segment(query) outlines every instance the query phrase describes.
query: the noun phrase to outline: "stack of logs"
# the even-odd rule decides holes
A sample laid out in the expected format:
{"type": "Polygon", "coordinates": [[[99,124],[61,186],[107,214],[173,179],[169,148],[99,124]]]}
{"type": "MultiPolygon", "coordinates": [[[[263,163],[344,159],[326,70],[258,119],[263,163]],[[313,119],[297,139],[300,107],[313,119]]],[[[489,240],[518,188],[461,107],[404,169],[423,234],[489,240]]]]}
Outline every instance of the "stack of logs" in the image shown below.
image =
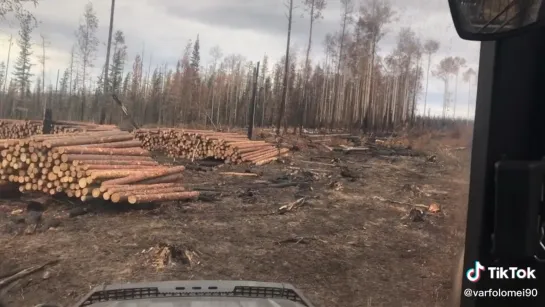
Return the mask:
{"type": "MultiPolygon", "coordinates": [[[[18,139],[27,138],[34,135],[38,135],[42,134],[43,126],[43,121],[37,120],[22,120],[0,119],[0,139],[18,139]]],[[[116,125],[101,125],[83,122],[61,121],[55,121],[53,127],[53,134],[64,133],[100,131],[120,130],[116,125]]]]}
{"type": "Polygon", "coordinates": [[[185,190],[181,183],[183,166],[172,167],[162,166],[152,159],[149,151],[142,149],[139,141],[135,140],[133,135],[127,132],[115,131],[101,131],[97,132],[71,133],[59,135],[39,135],[19,140],[10,139],[0,140],[0,188],[8,183],[19,184],[19,191],[42,191],[52,195],[63,193],[70,197],[77,197],[84,201],[94,198],[102,198],[116,203],[125,202],[132,204],[188,199],[198,197],[198,192],[185,190]]]}
{"type": "Polygon", "coordinates": [[[212,131],[198,130],[168,129],[140,129],[135,132],[136,137],[142,142],[142,146],[151,151],[157,151],[162,152],[170,157],[190,159],[202,159],[211,158],[223,160],[227,163],[237,164],[243,162],[248,162],[258,165],[269,163],[288,153],[290,149],[284,148],[278,148],[271,144],[264,141],[254,141],[250,140],[244,135],[233,133],[225,133],[212,131]]]}
{"type": "Polygon", "coordinates": [[[67,133],[84,132],[113,131],[113,130],[117,131],[121,130],[117,126],[113,125],[100,125],[92,123],[81,122],[67,121],[54,121],[53,132],[54,134],[59,133],[67,133]]]}
{"type": "Polygon", "coordinates": [[[34,120],[20,120],[0,119],[0,139],[16,139],[25,138],[34,135],[42,133],[43,123],[42,121],[34,120]]]}

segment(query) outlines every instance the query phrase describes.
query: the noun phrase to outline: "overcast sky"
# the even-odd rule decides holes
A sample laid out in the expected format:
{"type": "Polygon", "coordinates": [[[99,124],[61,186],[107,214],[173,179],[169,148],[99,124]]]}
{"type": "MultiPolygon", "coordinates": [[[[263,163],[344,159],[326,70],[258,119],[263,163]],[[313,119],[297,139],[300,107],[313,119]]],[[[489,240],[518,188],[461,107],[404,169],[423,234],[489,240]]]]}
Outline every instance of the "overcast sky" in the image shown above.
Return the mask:
{"type": "MultiPolygon", "coordinates": [[[[265,53],[274,61],[280,58],[285,50],[287,25],[285,0],[117,0],[114,24],[114,30],[122,30],[125,34],[128,47],[128,70],[136,54],[145,49],[147,65],[151,55],[152,67],[159,63],[174,66],[188,40],[200,36],[202,65],[210,59],[209,50],[216,45],[220,46],[224,54],[238,53],[243,55],[250,61],[260,61],[265,53]]],[[[468,67],[478,70],[479,43],[464,41],[459,39],[452,24],[447,0],[390,0],[397,14],[397,21],[388,26],[388,33],[380,43],[380,55],[386,54],[394,48],[398,32],[401,27],[411,27],[422,39],[431,38],[440,42],[440,49],[432,60],[432,68],[442,58],[448,56],[460,56],[466,59],[468,67]]],[[[41,54],[41,33],[47,41],[46,83],[55,84],[57,70],[63,71],[69,64],[70,52],[86,1],[76,0],[41,0],[40,6],[31,9],[39,21],[39,27],[33,32],[34,56],[41,54]]],[[[317,58],[323,55],[324,34],[337,31],[340,27],[340,0],[328,0],[323,19],[316,24],[313,39],[313,57],[317,58]]],[[[94,63],[96,67],[102,67],[105,58],[111,0],[93,0],[93,4],[99,20],[98,37],[102,43],[94,63]]],[[[303,12],[301,0],[294,0],[296,5],[292,39],[292,48],[300,53],[307,44],[308,20],[300,17],[303,12]]],[[[428,104],[432,114],[440,114],[443,95],[443,83],[430,76],[428,104]]],[[[0,62],[7,59],[10,33],[17,37],[18,26],[16,22],[3,21],[0,30],[0,62]]],[[[468,84],[460,80],[458,87],[457,115],[466,116],[468,105],[468,84]]],[[[475,86],[471,93],[471,117],[474,111],[475,86]]],[[[12,48],[12,64],[19,51],[15,43],[12,48]]],[[[35,56],[34,74],[42,70],[35,56]]],[[[421,113],[424,97],[423,93],[418,104],[421,113]]],[[[361,3],[356,0],[356,7],[361,3]]]]}

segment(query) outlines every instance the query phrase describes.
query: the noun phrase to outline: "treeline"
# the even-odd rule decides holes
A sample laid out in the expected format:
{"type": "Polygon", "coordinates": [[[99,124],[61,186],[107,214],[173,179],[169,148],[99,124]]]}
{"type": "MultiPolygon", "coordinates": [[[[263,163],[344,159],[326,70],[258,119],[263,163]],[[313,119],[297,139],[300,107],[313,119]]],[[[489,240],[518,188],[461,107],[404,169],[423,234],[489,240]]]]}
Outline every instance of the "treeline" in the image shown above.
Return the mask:
{"type": "MultiPolygon", "coordinates": [[[[254,116],[256,125],[289,128],[334,128],[388,131],[422,122],[428,117],[427,94],[429,78],[438,78],[445,83],[442,119],[466,116],[464,109],[457,109],[457,95],[461,76],[470,89],[476,72],[465,64],[465,60],[459,57],[449,57],[442,59],[437,67],[431,67],[431,63],[441,44],[434,40],[418,37],[410,27],[402,28],[397,35],[397,45],[389,55],[382,57],[377,54],[382,39],[398,14],[388,1],[380,0],[366,0],[357,6],[352,0],[341,0],[342,8],[339,30],[326,36],[322,43],[325,56],[323,62],[312,61],[310,54],[313,43],[312,30],[326,4],[325,0],[302,0],[309,25],[308,45],[303,56],[290,52],[290,39],[294,0],[288,0],[288,34],[286,53],[278,63],[271,63],[266,54],[258,65],[239,54],[223,55],[219,45],[210,49],[211,63],[201,63],[200,37],[187,43],[179,60],[173,68],[163,65],[152,68],[145,60],[145,50],[130,61],[127,57],[127,43],[123,32],[110,25],[111,37],[108,41],[108,61],[102,65],[102,73],[99,77],[89,74],[97,54],[99,40],[96,33],[99,22],[91,2],[85,6],[82,21],[76,32],[75,42],[67,68],[59,72],[55,84],[45,85],[46,48],[44,43],[40,51],[42,71],[37,74],[30,61],[32,32],[35,26],[30,14],[22,15],[18,43],[21,50],[16,59],[8,82],[9,61],[0,63],[1,117],[40,118],[46,106],[52,107],[55,118],[61,119],[116,123],[123,117],[121,111],[112,101],[111,94],[117,95],[140,124],[172,126],[182,124],[198,124],[220,126],[246,126],[249,118],[249,107],[255,92],[256,107],[254,116]],[[422,95],[424,102],[422,106],[417,106],[417,102],[422,95]]],[[[467,112],[472,101],[468,97],[467,112]]]]}

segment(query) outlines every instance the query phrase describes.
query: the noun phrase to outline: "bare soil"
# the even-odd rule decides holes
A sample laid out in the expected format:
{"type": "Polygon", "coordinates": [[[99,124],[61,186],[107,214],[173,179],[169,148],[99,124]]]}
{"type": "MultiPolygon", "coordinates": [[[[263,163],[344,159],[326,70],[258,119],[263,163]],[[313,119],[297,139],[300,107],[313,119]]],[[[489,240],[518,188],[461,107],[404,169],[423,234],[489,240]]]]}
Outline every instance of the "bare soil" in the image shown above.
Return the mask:
{"type": "Polygon", "coordinates": [[[428,139],[425,154],[416,156],[386,154],[382,151],[348,154],[324,151],[316,147],[306,147],[280,162],[258,167],[226,166],[207,171],[206,167],[187,170],[186,185],[208,191],[209,199],[190,202],[165,204],[148,208],[122,208],[109,204],[83,204],[58,198],[41,198],[39,204],[31,202],[38,196],[28,195],[0,200],[0,275],[56,259],[61,261],[3,288],[1,299],[9,306],[33,306],[39,303],[56,303],[64,307],[74,303],[94,286],[107,283],[165,280],[233,279],[287,282],[301,289],[316,306],[446,306],[451,286],[451,272],[455,255],[461,244],[468,185],[469,150],[438,140],[432,147],[428,139]],[[257,172],[257,177],[231,176],[220,173],[227,172],[257,172]],[[290,211],[280,214],[278,208],[304,198],[290,211]],[[35,209],[45,209],[37,226],[32,218],[35,209]],[[432,203],[439,204],[441,211],[434,213],[425,210],[432,203]],[[86,214],[75,216],[74,207],[85,207],[86,214]],[[277,187],[288,182],[297,183],[287,187],[277,187]]]}

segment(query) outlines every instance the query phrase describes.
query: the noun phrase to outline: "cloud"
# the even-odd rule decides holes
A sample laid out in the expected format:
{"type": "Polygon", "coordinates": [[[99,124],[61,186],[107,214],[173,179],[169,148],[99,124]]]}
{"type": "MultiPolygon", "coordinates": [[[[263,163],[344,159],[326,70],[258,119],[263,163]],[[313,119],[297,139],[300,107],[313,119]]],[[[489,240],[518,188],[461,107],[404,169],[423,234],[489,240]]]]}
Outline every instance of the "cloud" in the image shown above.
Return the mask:
{"type": "MultiPolygon", "coordinates": [[[[199,34],[201,45],[201,58],[204,63],[210,60],[209,49],[218,44],[225,54],[239,53],[252,61],[260,61],[266,53],[272,61],[278,60],[285,51],[287,24],[285,0],[203,0],[195,1],[165,0],[133,0],[116,2],[114,29],[124,31],[128,48],[127,70],[131,67],[134,57],[144,50],[146,66],[151,64],[151,70],[157,65],[166,65],[173,67],[189,40],[194,40],[199,34]]],[[[380,54],[387,54],[395,48],[399,29],[410,26],[422,39],[434,39],[440,42],[440,50],[432,59],[432,67],[438,64],[441,58],[448,56],[460,56],[466,59],[469,67],[477,69],[479,44],[460,40],[455,32],[448,9],[448,2],[444,0],[390,0],[398,16],[396,22],[389,25],[387,35],[382,39],[379,50],[380,54]]],[[[69,66],[71,49],[75,42],[75,32],[81,19],[86,2],[70,0],[43,0],[37,8],[32,10],[41,22],[38,28],[33,32],[34,54],[41,53],[41,33],[46,37],[46,83],[56,84],[57,71],[61,72],[69,66]]],[[[313,58],[318,59],[323,56],[323,41],[325,35],[339,30],[341,18],[341,5],[339,0],[329,0],[323,14],[324,18],[315,23],[313,39],[313,58]]],[[[111,0],[93,0],[93,4],[100,24],[97,35],[101,42],[95,61],[94,75],[100,72],[105,59],[111,0]]],[[[308,41],[308,22],[301,0],[295,0],[294,24],[292,30],[292,49],[302,52],[308,41]]],[[[434,113],[441,112],[443,89],[442,81],[430,77],[427,104],[434,113]]],[[[9,25],[4,22],[0,30],[0,61],[7,61],[9,35],[17,36],[17,22],[9,25]]],[[[467,84],[459,82],[458,105],[467,105],[467,84]]],[[[14,44],[11,54],[11,64],[19,50],[14,44]]],[[[419,97],[419,110],[423,109],[424,94],[419,97]]],[[[35,57],[35,73],[42,69],[35,57]]],[[[360,4],[355,4],[356,13],[360,4]]]]}

